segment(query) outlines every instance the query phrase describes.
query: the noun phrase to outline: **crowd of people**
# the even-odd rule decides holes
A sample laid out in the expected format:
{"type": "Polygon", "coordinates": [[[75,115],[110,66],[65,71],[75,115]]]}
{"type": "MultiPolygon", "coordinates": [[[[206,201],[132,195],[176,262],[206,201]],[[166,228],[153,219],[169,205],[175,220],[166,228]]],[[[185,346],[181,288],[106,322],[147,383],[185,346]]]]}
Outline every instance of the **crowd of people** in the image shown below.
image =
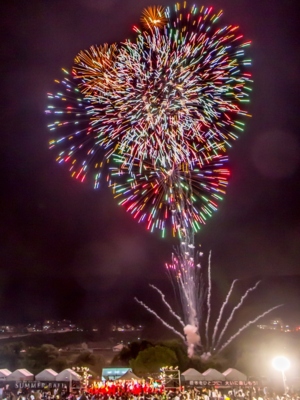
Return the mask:
{"type": "Polygon", "coordinates": [[[0,399],[5,400],[300,400],[300,395],[291,392],[283,395],[271,392],[266,387],[262,390],[254,387],[241,389],[241,388],[220,389],[212,388],[188,388],[184,387],[176,388],[166,388],[161,385],[151,383],[130,381],[119,383],[105,381],[85,389],[72,389],[70,392],[67,386],[59,389],[57,388],[50,390],[31,390],[25,387],[20,390],[16,391],[9,388],[3,388],[0,391],[0,399]]]}

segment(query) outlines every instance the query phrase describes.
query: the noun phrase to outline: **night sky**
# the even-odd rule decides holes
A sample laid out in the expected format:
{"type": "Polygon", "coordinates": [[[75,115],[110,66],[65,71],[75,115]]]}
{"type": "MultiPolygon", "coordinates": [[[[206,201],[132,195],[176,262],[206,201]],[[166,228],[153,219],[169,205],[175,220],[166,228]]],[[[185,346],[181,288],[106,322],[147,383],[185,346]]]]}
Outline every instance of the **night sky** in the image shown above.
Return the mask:
{"type": "MultiPolygon", "coordinates": [[[[107,321],[116,318],[143,319],[145,312],[132,298],[136,295],[146,301],[152,294],[147,283],[155,283],[168,293],[169,285],[163,264],[171,259],[173,241],[145,231],[145,227],[136,223],[117,203],[104,183],[98,191],[86,184],[81,184],[71,178],[66,168],[55,163],[55,153],[48,149],[49,134],[44,113],[47,103],[46,92],[54,90],[54,78],[61,78],[61,67],[71,68],[74,56],[81,50],[92,45],[122,41],[131,34],[133,25],[138,23],[142,9],[154,3],[148,0],[27,0],[23,2],[10,0],[1,9],[1,150],[1,162],[0,322],[25,322],[50,317],[107,321]]],[[[224,10],[223,22],[240,25],[245,37],[253,42],[250,53],[254,78],[253,94],[249,110],[253,117],[247,121],[247,128],[229,152],[231,176],[227,193],[219,209],[195,238],[204,250],[204,262],[212,249],[213,278],[221,294],[233,279],[300,274],[300,214],[299,210],[300,180],[300,121],[299,117],[300,59],[299,0],[214,0],[205,4],[224,10]]],[[[160,5],[173,5],[167,0],[161,0],[160,5]]]]}

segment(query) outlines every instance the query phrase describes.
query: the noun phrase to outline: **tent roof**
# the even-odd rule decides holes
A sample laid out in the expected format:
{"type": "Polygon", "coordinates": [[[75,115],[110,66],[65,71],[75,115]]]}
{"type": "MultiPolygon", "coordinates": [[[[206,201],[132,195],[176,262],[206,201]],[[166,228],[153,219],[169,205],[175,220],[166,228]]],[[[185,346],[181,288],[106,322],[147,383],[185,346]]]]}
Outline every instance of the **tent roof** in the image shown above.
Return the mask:
{"type": "Polygon", "coordinates": [[[18,369],[16,370],[6,377],[6,380],[19,381],[33,381],[34,379],[34,375],[26,369],[18,369]]]}
{"type": "Polygon", "coordinates": [[[55,381],[58,374],[58,373],[51,369],[45,369],[35,376],[35,379],[38,380],[51,380],[55,381]]]}
{"type": "Polygon", "coordinates": [[[33,377],[33,374],[26,369],[18,369],[16,370],[9,375],[10,378],[15,376],[20,377],[18,376],[25,377],[33,377]]]}
{"type": "Polygon", "coordinates": [[[140,379],[140,378],[136,376],[133,372],[129,371],[126,372],[126,373],[116,380],[125,380],[140,379]]]}
{"type": "Polygon", "coordinates": [[[0,369],[0,377],[6,377],[12,373],[12,372],[7,369],[0,369]]]}
{"type": "Polygon", "coordinates": [[[224,375],[220,372],[214,369],[210,368],[204,372],[203,373],[204,377],[205,375],[205,379],[212,380],[220,380],[225,381],[226,379],[224,375]]]}
{"type": "Polygon", "coordinates": [[[223,374],[226,378],[226,379],[230,380],[234,380],[245,381],[247,380],[247,376],[241,372],[237,370],[232,368],[228,368],[227,370],[223,372],[223,374]]]}
{"type": "Polygon", "coordinates": [[[70,381],[71,379],[74,381],[79,381],[81,380],[81,376],[74,371],[75,370],[70,369],[66,369],[56,375],[56,381],[70,381]]]}
{"type": "Polygon", "coordinates": [[[194,380],[202,380],[206,378],[200,372],[193,368],[189,368],[189,369],[185,371],[181,374],[184,378],[185,381],[194,380]]]}

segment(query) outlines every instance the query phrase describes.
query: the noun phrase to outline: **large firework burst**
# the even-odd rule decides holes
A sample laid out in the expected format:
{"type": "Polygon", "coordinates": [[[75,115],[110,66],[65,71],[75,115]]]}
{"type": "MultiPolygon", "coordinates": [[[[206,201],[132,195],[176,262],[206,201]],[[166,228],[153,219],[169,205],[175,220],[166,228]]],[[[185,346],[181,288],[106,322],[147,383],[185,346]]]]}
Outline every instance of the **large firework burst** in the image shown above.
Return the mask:
{"type": "MultiPolygon", "coordinates": [[[[236,132],[243,129],[243,123],[238,120],[239,116],[248,114],[241,107],[241,103],[248,100],[247,84],[250,78],[244,70],[249,61],[244,59],[244,43],[237,27],[231,25],[220,28],[216,23],[220,15],[212,15],[212,9],[184,9],[182,14],[178,5],[175,12],[165,11],[169,16],[167,25],[162,29],[154,29],[150,31],[138,31],[136,41],[126,41],[113,51],[108,49],[108,60],[113,54],[113,61],[103,70],[103,62],[95,62],[92,52],[82,52],[77,56],[74,70],[77,77],[83,79],[81,85],[88,99],[93,105],[93,120],[96,121],[100,139],[99,144],[105,148],[116,148],[127,157],[129,165],[136,161],[150,160],[155,166],[157,162],[165,168],[184,162],[191,165],[196,161],[202,162],[208,153],[215,154],[237,136],[236,132]]],[[[100,54],[105,50],[101,48],[100,54]]]]}
{"type": "Polygon", "coordinates": [[[251,77],[247,70],[249,60],[245,59],[244,48],[250,43],[245,43],[237,25],[220,26],[219,19],[222,13],[214,13],[212,8],[188,8],[185,3],[176,5],[173,10],[157,6],[145,9],[142,16],[143,29],[135,28],[136,38],[119,44],[93,46],[79,53],[75,58],[73,73],[76,83],[72,83],[72,77],[65,78],[61,83],[63,89],[50,97],[54,102],[47,111],[53,117],[49,126],[52,132],[50,147],[58,147],[58,162],[69,162],[71,174],[83,181],[91,170],[94,184],[98,188],[102,162],[111,158],[122,160],[121,165],[110,170],[110,179],[115,191],[122,199],[122,203],[140,221],[146,220],[150,231],[157,227],[164,232],[169,219],[174,232],[179,232],[183,228],[197,230],[216,207],[224,188],[228,171],[221,167],[215,168],[216,163],[223,163],[225,150],[243,128],[242,117],[248,115],[242,106],[247,101],[251,77]],[[68,130],[74,123],[74,131],[68,130]]]}

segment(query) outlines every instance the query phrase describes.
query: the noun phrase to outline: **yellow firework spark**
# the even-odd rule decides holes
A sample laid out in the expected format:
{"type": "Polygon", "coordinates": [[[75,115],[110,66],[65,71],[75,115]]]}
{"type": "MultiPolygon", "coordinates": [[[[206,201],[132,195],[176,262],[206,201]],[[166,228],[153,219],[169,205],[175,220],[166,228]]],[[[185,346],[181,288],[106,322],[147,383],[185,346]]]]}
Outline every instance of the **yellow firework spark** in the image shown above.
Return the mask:
{"type": "Polygon", "coordinates": [[[144,9],[142,14],[141,21],[144,27],[144,28],[148,29],[153,27],[162,28],[167,24],[168,20],[168,19],[165,14],[165,8],[161,6],[150,6],[145,9],[144,9]]]}
{"type": "Polygon", "coordinates": [[[73,68],[73,74],[75,78],[85,79],[83,83],[79,84],[80,89],[85,95],[94,93],[98,87],[110,81],[110,74],[111,70],[114,66],[114,62],[117,56],[118,49],[116,44],[109,45],[105,44],[101,46],[91,46],[90,49],[81,51],[74,59],[75,66],[73,68]]]}

